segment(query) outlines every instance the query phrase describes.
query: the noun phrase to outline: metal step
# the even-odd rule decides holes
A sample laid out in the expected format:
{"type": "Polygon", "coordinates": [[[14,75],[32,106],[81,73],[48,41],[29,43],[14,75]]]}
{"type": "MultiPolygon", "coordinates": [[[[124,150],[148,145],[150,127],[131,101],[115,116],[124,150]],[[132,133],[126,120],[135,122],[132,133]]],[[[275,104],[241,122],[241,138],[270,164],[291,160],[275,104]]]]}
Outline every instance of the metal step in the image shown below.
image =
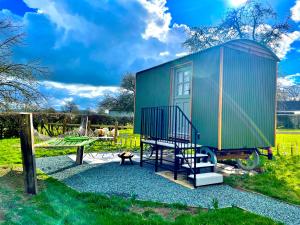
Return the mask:
{"type": "MultiPolygon", "coordinates": [[[[209,167],[213,167],[216,165],[209,162],[199,162],[201,163],[196,163],[196,168],[201,168],[209,167]]],[[[187,164],[183,164],[182,167],[186,168],[190,168],[191,167],[187,164]]],[[[195,168],[194,165],[194,163],[191,164],[193,164],[192,167],[193,168],[195,168]]]]}
{"type": "MultiPolygon", "coordinates": [[[[222,183],[223,181],[223,175],[218,173],[210,172],[211,173],[206,173],[196,174],[196,186],[200,186],[214,184],[222,183]]],[[[190,177],[188,178],[194,179],[194,175],[192,174],[188,176],[190,177]]]]}
{"type": "MultiPolygon", "coordinates": [[[[189,155],[184,157],[184,155],[182,154],[177,154],[176,157],[181,158],[194,158],[194,155],[188,154],[189,155]]],[[[208,157],[208,155],[207,154],[203,154],[197,153],[196,156],[196,158],[201,158],[208,157]]]]}

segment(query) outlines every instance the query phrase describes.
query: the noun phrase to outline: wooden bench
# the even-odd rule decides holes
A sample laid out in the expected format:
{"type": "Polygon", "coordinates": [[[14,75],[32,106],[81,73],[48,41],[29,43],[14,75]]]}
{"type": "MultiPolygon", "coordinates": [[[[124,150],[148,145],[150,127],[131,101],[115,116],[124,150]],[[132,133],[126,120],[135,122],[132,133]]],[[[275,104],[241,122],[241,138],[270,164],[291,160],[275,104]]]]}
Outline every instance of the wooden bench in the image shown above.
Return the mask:
{"type": "Polygon", "coordinates": [[[130,152],[124,152],[126,151],[123,152],[118,154],[118,157],[122,158],[121,159],[120,165],[123,165],[125,163],[125,159],[129,159],[131,164],[133,164],[132,159],[132,158],[134,155],[130,152]]]}

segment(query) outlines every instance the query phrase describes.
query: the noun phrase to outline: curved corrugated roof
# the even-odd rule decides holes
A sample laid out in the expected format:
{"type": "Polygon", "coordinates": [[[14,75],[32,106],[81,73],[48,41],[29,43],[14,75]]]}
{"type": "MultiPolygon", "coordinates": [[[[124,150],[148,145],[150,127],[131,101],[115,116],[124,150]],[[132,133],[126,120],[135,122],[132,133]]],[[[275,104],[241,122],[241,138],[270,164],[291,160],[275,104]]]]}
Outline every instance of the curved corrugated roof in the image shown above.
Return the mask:
{"type": "Polygon", "coordinates": [[[273,58],[277,61],[281,61],[280,60],[274,52],[268,47],[267,46],[260,43],[256,41],[248,39],[234,39],[236,40],[231,40],[220,45],[218,46],[231,46],[232,44],[235,45],[235,43],[241,43],[250,46],[255,46],[263,50],[267,53],[273,58]]]}
{"type": "Polygon", "coordinates": [[[271,58],[275,60],[276,61],[280,61],[280,60],[274,52],[268,47],[256,41],[248,39],[235,39],[224,43],[202,50],[174,59],[158,65],[152,67],[147,69],[142,70],[136,73],[139,73],[158,67],[174,61],[188,57],[195,54],[200,54],[214,48],[218,48],[222,46],[229,47],[244,51],[250,53],[256,54],[260,56],[271,58]]]}

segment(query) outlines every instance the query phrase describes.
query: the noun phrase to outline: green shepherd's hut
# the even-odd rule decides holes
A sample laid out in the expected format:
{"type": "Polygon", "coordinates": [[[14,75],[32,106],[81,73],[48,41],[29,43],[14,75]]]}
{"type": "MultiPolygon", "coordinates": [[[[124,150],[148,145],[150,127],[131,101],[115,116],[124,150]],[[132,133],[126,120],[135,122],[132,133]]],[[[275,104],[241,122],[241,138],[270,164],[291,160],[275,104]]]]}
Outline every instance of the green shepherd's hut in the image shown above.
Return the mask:
{"type": "MultiPolygon", "coordinates": [[[[185,149],[195,148],[194,156],[201,153],[209,155],[209,162],[216,163],[216,158],[237,158],[241,167],[252,168],[258,163],[258,154],[262,154],[261,149],[268,149],[275,144],[276,114],[276,86],[278,57],[268,48],[254,41],[241,39],[230,41],[162,64],[136,73],[134,132],[141,135],[141,146],[150,144],[151,151],[174,147],[176,162],[176,155],[185,149]],[[161,146],[161,142],[166,143],[171,146],[161,146]],[[248,165],[251,158],[254,165],[248,165]],[[187,147],[182,147],[183,143],[187,147]],[[241,163],[246,160],[246,164],[241,163]]],[[[175,162],[175,170],[179,169],[181,164],[175,162]]],[[[190,170],[195,169],[191,164],[190,170]]],[[[143,153],[142,155],[141,166],[143,162],[143,153]]]]}

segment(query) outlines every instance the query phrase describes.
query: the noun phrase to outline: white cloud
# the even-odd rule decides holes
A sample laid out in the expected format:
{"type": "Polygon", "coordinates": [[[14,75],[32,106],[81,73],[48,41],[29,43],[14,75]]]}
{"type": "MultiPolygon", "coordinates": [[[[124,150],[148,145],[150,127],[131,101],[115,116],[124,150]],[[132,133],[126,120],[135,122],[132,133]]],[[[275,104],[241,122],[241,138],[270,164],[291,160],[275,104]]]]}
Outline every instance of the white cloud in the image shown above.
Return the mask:
{"type": "Polygon", "coordinates": [[[246,0],[229,0],[229,4],[234,7],[238,7],[246,3],[248,1],[246,0]]]}
{"type": "Polygon", "coordinates": [[[159,55],[162,56],[169,56],[170,55],[169,51],[162,51],[164,52],[160,52],[159,55]]]}
{"type": "Polygon", "coordinates": [[[295,5],[290,9],[291,13],[291,19],[295,21],[296,22],[300,22],[300,0],[297,0],[295,5]]]}
{"type": "Polygon", "coordinates": [[[116,93],[119,89],[119,87],[113,86],[96,86],[80,84],[69,84],[51,81],[42,81],[41,84],[43,86],[47,89],[54,89],[63,91],[67,92],[67,94],[74,97],[68,97],[73,99],[72,100],[76,97],[87,98],[91,99],[103,96],[108,93],[116,93]]]}
{"type": "Polygon", "coordinates": [[[142,37],[147,40],[150,38],[155,38],[162,42],[166,42],[167,40],[167,36],[170,29],[171,15],[171,14],[167,12],[168,8],[164,5],[166,5],[166,0],[138,0],[147,11],[148,13],[147,18],[145,18],[147,25],[145,30],[143,34],[142,32],[142,37]]]}
{"type": "Polygon", "coordinates": [[[293,32],[282,35],[281,40],[279,42],[279,46],[275,48],[277,49],[275,51],[277,55],[280,59],[284,59],[287,53],[292,49],[291,45],[296,41],[299,41],[300,39],[300,33],[299,31],[295,31],[293,32]]]}
{"type": "Polygon", "coordinates": [[[189,52],[179,52],[181,53],[176,53],[176,57],[182,57],[189,54],[189,52]]]}
{"type": "Polygon", "coordinates": [[[295,85],[300,85],[300,73],[298,73],[291,75],[287,75],[283,77],[278,77],[278,80],[277,81],[279,85],[283,87],[287,87],[295,85]]]}
{"type": "Polygon", "coordinates": [[[35,0],[23,0],[30,8],[37,8],[37,13],[45,15],[49,20],[57,26],[57,29],[62,29],[64,34],[61,39],[56,41],[56,48],[60,47],[63,43],[70,35],[72,32],[72,37],[78,41],[87,45],[91,40],[95,40],[96,36],[94,36],[92,31],[96,30],[97,26],[79,14],[75,14],[70,12],[68,6],[61,1],[43,0],[45,1],[35,0]],[[85,34],[89,33],[89,35],[85,34]]]}

